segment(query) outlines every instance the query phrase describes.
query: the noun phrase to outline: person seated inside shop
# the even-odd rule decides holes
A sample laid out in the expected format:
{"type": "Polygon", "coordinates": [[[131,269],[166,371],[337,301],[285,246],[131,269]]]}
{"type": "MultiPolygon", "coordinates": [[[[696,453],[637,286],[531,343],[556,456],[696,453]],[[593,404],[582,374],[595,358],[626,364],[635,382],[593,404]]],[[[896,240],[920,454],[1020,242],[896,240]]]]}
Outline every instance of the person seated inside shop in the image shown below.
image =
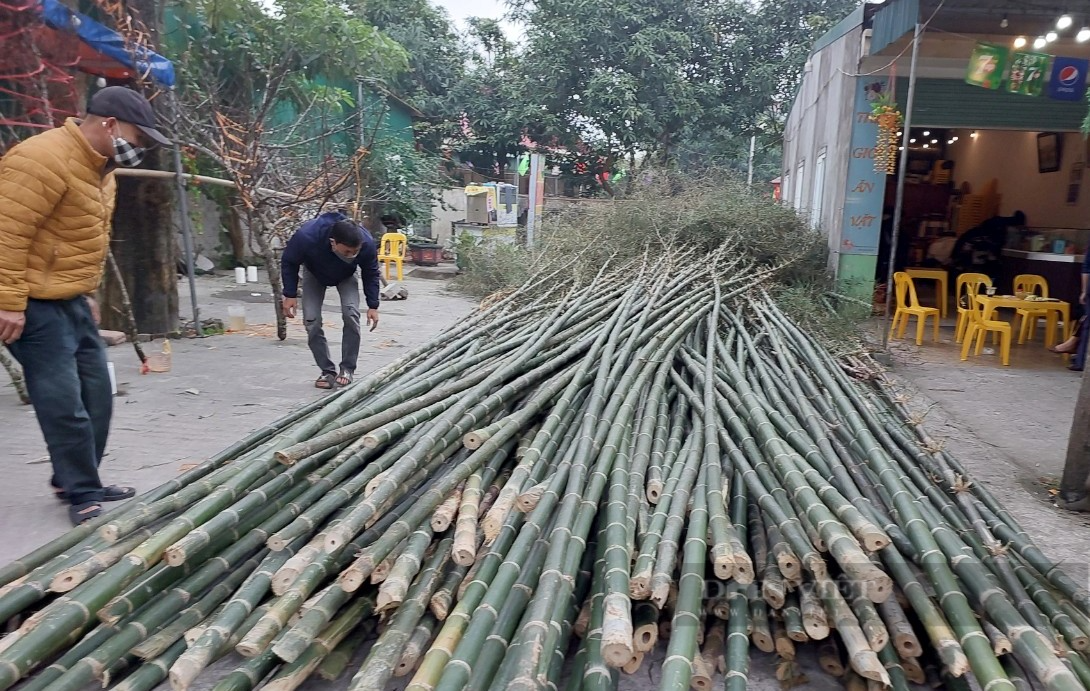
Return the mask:
{"type": "Polygon", "coordinates": [[[975,272],[993,276],[997,276],[1002,251],[1008,240],[1008,234],[1012,231],[1022,231],[1026,228],[1027,219],[1024,211],[1016,211],[1011,217],[996,216],[967,231],[958,238],[953,248],[952,259],[960,273],[975,272]]]}
{"type": "Polygon", "coordinates": [[[957,241],[957,236],[955,232],[951,230],[943,230],[937,239],[933,240],[928,246],[927,255],[924,264],[929,267],[933,267],[950,268],[953,263],[953,251],[957,241]]]}

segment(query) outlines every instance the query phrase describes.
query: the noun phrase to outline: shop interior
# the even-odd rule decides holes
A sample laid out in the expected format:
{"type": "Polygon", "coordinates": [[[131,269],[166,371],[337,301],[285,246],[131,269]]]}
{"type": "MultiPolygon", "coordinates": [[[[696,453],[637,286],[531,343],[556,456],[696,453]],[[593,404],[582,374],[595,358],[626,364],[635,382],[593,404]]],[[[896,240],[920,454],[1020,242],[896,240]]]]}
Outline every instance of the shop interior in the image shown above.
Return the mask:
{"type": "MultiPolygon", "coordinates": [[[[910,131],[902,220],[895,260],[896,268],[930,266],[956,269],[957,257],[948,256],[957,237],[995,216],[1012,216],[1017,210],[1026,213],[1026,229],[1009,233],[1002,261],[1001,284],[1019,273],[1035,273],[1047,276],[1054,297],[1077,303],[1082,256],[1090,242],[1090,189],[1083,190],[1088,149],[1087,141],[1079,132],[1041,132],[917,127],[910,131]]],[[[879,257],[888,257],[896,195],[896,176],[888,176],[883,219],[883,246],[879,257]]],[[[879,261],[878,280],[883,282],[888,260],[879,261]]]]}

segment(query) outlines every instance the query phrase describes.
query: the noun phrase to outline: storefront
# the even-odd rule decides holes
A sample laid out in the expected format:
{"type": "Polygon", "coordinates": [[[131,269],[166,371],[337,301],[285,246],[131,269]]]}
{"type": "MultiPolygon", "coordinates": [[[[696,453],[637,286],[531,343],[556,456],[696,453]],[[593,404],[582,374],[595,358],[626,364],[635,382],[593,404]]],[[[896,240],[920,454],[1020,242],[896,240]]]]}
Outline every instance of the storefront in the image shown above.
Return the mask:
{"type": "Polygon", "coordinates": [[[1065,10],[1015,2],[971,0],[895,0],[862,8],[817,44],[786,128],[783,196],[829,235],[833,269],[847,288],[863,295],[884,282],[890,257],[898,267],[942,262],[956,237],[996,215],[1027,214],[1028,231],[1011,234],[998,280],[1022,272],[1046,274],[1059,298],[1077,300],[1079,261],[1090,240],[1090,190],[1082,190],[1089,151],[1080,130],[1087,115],[1085,67],[1090,57],[1090,31],[1081,31],[1090,14],[1061,21],[1065,10]],[[914,100],[908,137],[898,128],[886,166],[878,149],[879,127],[871,118],[875,102],[894,102],[904,113],[912,78],[914,100]],[[1036,85],[1012,84],[1011,62],[1028,52],[1043,76],[1036,85]],[[983,86],[973,85],[970,67],[983,45],[993,74],[997,66],[1002,76],[983,86]],[[903,198],[896,252],[891,251],[901,157],[906,155],[903,198]],[[913,37],[917,22],[926,24],[912,69],[913,37]],[[1045,45],[1032,48],[1039,35],[1045,45]]]}

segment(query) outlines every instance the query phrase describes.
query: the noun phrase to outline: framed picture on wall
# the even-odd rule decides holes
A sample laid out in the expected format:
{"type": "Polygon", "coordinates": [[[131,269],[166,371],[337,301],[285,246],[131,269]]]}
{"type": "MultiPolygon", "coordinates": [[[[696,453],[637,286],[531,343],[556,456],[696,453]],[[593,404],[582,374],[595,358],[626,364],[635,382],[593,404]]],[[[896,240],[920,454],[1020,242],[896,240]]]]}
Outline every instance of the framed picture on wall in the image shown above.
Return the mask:
{"type": "Polygon", "coordinates": [[[1062,140],[1062,136],[1058,133],[1039,133],[1037,137],[1038,158],[1039,166],[1039,173],[1050,173],[1059,171],[1061,166],[1062,140]]]}

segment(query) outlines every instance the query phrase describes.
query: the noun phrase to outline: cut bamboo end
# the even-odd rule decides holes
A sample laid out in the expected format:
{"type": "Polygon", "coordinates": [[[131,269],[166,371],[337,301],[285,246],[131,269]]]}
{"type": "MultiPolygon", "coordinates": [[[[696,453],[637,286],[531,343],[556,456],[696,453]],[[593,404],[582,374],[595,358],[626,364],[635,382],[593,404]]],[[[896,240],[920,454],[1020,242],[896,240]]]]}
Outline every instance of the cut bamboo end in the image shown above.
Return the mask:
{"type": "Polygon", "coordinates": [[[274,453],[275,460],[284,465],[292,465],[299,460],[294,455],[287,452],[289,450],[279,450],[274,453]]]}
{"type": "Polygon", "coordinates": [[[170,547],[165,553],[164,558],[168,565],[175,567],[184,565],[187,558],[185,550],[180,548],[170,547]]]}
{"type": "Polygon", "coordinates": [[[870,650],[861,650],[853,654],[850,661],[851,668],[858,674],[865,679],[879,682],[888,687],[891,683],[888,673],[878,658],[877,654],[870,650]]]}
{"type": "Polygon", "coordinates": [[[119,540],[121,536],[120,527],[114,524],[108,524],[103,526],[98,530],[101,537],[109,542],[115,542],[119,540]]]}
{"type": "Polygon", "coordinates": [[[603,638],[602,649],[603,657],[607,665],[614,668],[622,668],[630,662],[635,652],[632,645],[632,639],[628,638],[623,643],[619,641],[613,641],[606,643],[603,638]]]}
{"type": "Polygon", "coordinates": [[[528,514],[535,510],[547,488],[547,483],[543,483],[530,488],[516,498],[516,506],[520,512],[528,514]]]}
{"type": "Polygon", "coordinates": [[[274,576],[270,587],[276,596],[282,595],[290,589],[295,582],[301,570],[282,568],[274,576]]]}
{"type": "Polygon", "coordinates": [[[362,587],[369,574],[359,569],[351,568],[343,572],[337,583],[345,592],[354,593],[362,587]]]}
{"type": "Polygon", "coordinates": [[[748,585],[755,582],[756,576],[754,566],[748,555],[735,552],[733,563],[733,576],[734,580],[743,585],[748,585]]]}
{"type": "Polygon", "coordinates": [[[77,587],[85,581],[89,575],[88,570],[84,565],[80,565],[57,574],[51,582],[49,588],[50,592],[61,593],[69,592],[77,587]]]}
{"type": "Polygon", "coordinates": [[[658,627],[657,622],[642,625],[635,629],[632,644],[634,650],[638,653],[648,653],[655,649],[658,641],[658,627]]]}
{"type": "Polygon", "coordinates": [[[636,652],[628,662],[621,669],[625,674],[634,675],[639,671],[643,664],[645,657],[645,652],[636,652]]]}
{"type": "Polygon", "coordinates": [[[921,685],[926,683],[927,677],[923,668],[914,657],[909,659],[902,659],[901,665],[907,679],[912,683],[921,685]]]}
{"type": "Polygon", "coordinates": [[[266,545],[272,552],[280,552],[287,548],[289,541],[277,535],[273,535],[266,541],[266,545]]]}
{"type": "Polygon", "coordinates": [[[452,558],[455,564],[459,566],[466,567],[470,566],[475,562],[476,556],[476,550],[464,545],[460,545],[455,547],[452,553],[452,558]]]}
{"type": "Polygon", "coordinates": [[[891,540],[885,533],[879,532],[868,532],[861,536],[860,542],[864,549],[871,553],[875,553],[887,547],[891,544],[891,540]]]}
{"type": "Polygon", "coordinates": [[[476,450],[480,448],[491,436],[483,429],[481,430],[477,430],[467,433],[463,438],[463,444],[467,449],[476,450]]]}
{"type": "Polygon", "coordinates": [[[651,575],[649,571],[645,572],[641,571],[640,573],[634,575],[630,578],[629,585],[630,597],[634,600],[642,601],[650,599],[651,595],[650,580],[651,582],[651,575]]]}
{"type": "Polygon", "coordinates": [[[168,674],[168,680],[173,691],[187,691],[192,683],[204,668],[203,665],[197,666],[192,660],[187,659],[184,655],[173,664],[168,674]]]}
{"type": "Polygon", "coordinates": [[[768,631],[760,630],[754,627],[750,637],[753,644],[762,652],[767,653],[771,653],[775,652],[775,643],[771,635],[768,631]]]}
{"type": "Polygon", "coordinates": [[[830,640],[822,645],[818,652],[819,658],[819,665],[821,669],[831,676],[838,678],[842,677],[848,672],[842,659],[838,647],[830,640]]]}
{"type": "Polygon", "coordinates": [[[404,601],[406,593],[408,589],[408,582],[389,580],[384,583],[377,596],[376,601],[375,611],[380,614],[395,609],[404,601]]]}
{"type": "Polygon", "coordinates": [[[365,436],[363,440],[363,444],[365,448],[372,449],[377,448],[380,443],[380,439],[376,436],[370,434],[365,436]]]}
{"type": "Polygon", "coordinates": [[[692,663],[692,675],[690,681],[691,688],[700,691],[711,691],[713,687],[714,671],[711,665],[705,658],[703,654],[698,652],[694,657],[692,663]]]}
{"type": "Polygon", "coordinates": [[[658,480],[650,480],[647,484],[646,496],[649,502],[653,505],[657,505],[661,498],[664,488],[663,483],[658,480]]]}
{"type": "Polygon", "coordinates": [[[781,573],[785,580],[790,581],[799,581],[802,577],[801,562],[791,554],[778,554],[776,560],[777,564],[781,573]]]}
{"type": "MultiPolygon", "coordinates": [[[[715,559],[713,566],[714,572],[717,578],[725,581],[735,577],[736,567],[734,559],[729,555],[721,555],[715,559]]],[[[749,581],[744,583],[752,583],[752,576],[749,581]]]]}

